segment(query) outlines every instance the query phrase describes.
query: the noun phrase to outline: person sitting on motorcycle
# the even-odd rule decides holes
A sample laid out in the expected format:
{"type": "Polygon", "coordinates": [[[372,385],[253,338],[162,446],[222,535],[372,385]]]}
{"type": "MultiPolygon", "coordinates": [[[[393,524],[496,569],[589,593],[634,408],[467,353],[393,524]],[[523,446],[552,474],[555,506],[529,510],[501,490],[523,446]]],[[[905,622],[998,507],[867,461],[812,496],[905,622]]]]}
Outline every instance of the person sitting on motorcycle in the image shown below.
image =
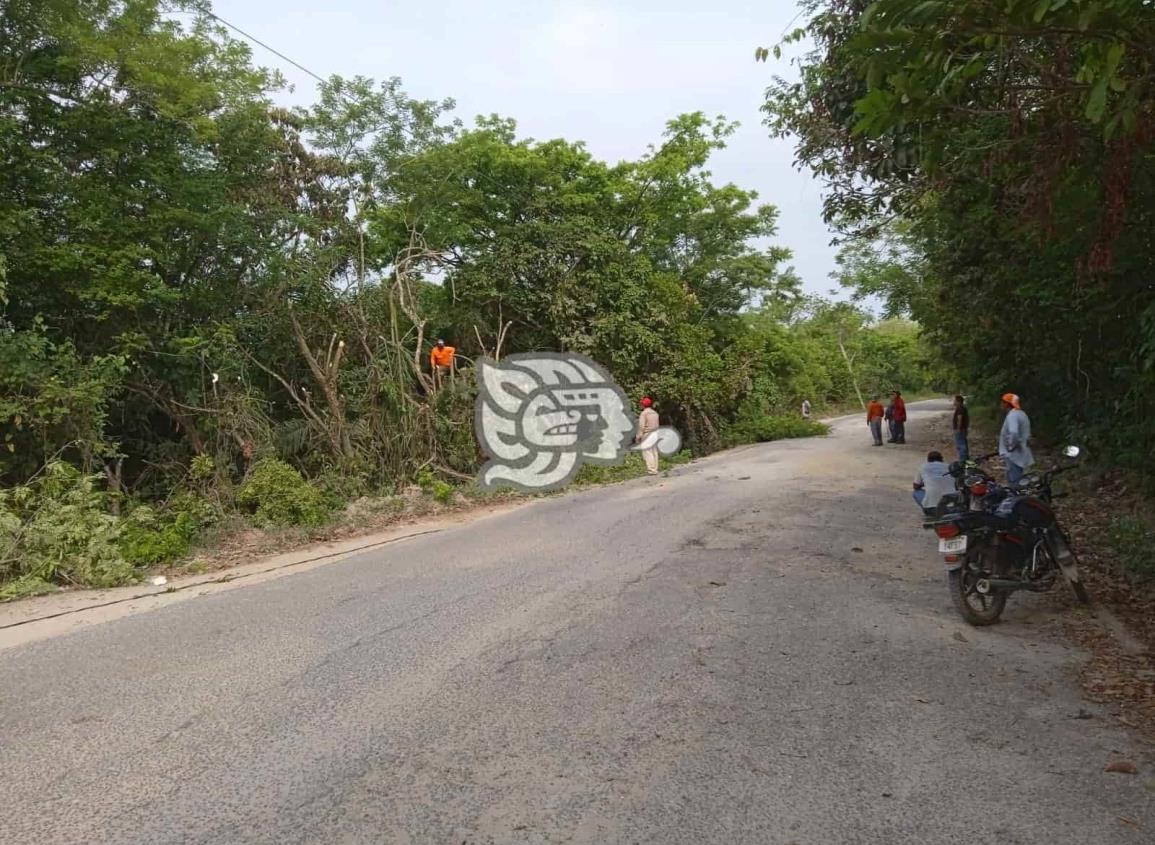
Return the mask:
{"type": "Polygon", "coordinates": [[[932,513],[943,496],[953,494],[955,490],[954,480],[949,472],[949,468],[939,451],[935,450],[927,453],[927,461],[920,469],[913,483],[913,498],[925,513],[932,513]]]}

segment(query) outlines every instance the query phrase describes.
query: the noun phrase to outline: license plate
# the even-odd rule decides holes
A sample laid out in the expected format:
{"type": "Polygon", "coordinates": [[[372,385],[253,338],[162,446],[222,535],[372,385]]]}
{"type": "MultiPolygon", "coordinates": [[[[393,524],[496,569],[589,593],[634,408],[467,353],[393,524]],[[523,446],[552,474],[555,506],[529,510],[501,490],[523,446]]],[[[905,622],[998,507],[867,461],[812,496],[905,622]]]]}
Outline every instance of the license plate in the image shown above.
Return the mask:
{"type": "Polygon", "coordinates": [[[957,554],[965,551],[967,547],[967,536],[963,535],[958,537],[947,539],[940,539],[939,546],[940,553],[947,554],[957,554]]]}

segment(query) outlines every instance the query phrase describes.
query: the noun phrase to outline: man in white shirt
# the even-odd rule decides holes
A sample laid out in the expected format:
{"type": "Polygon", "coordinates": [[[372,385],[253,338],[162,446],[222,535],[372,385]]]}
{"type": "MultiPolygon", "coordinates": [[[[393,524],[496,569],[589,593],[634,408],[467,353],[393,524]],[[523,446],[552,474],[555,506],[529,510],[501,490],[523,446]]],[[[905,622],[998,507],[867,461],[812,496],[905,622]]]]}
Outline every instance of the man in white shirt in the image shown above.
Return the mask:
{"type": "Polygon", "coordinates": [[[941,453],[937,451],[930,451],[927,456],[927,461],[920,469],[914,480],[913,499],[927,512],[935,509],[943,496],[954,494],[955,484],[941,453]]]}
{"type": "MultiPolygon", "coordinates": [[[[660,420],[658,414],[652,407],[653,403],[649,397],[644,397],[641,402],[643,408],[639,417],[635,442],[640,443],[652,432],[657,431],[660,426],[660,420]]],[[[659,470],[659,457],[658,450],[655,446],[642,450],[642,453],[649,475],[657,475],[659,470]]]]}
{"type": "Polygon", "coordinates": [[[802,415],[804,419],[809,420],[811,411],[811,406],[808,400],[804,398],[802,405],[802,415]]]}

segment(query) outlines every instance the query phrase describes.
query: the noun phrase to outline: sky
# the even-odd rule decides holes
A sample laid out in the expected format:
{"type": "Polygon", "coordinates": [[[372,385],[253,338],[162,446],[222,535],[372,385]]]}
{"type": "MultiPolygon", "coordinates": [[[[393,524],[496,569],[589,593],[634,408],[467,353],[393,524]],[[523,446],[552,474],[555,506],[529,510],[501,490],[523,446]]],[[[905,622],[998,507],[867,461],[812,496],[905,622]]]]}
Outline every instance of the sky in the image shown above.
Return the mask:
{"type": "MultiPolygon", "coordinates": [[[[754,48],[773,45],[795,22],[799,11],[793,0],[434,0],[401,3],[394,0],[213,0],[213,9],[221,17],[319,75],[401,77],[407,94],[424,99],[455,98],[458,116],[470,125],[475,115],[493,113],[516,119],[522,138],[582,140],[593,155],[610,162],[639,157],[660,139],[667,120],[683,112],[699,111],[741,122],[740,128],[708,166],[716,181],[758,191],[759,199],[780,209],[778,243],[794,251],[793,263],[809,293],[828,293],[835,259],[830,234],[822,220],[820,184],[794,167],[791,141],[770,139],[759,111],[765,89],[774,75],[792,76],[787,60],[755,63],[754,48]]],[[[287,102],[306,105],[314,96],[315,80],[257,45],[251,46],[256,63],[279,69],[295,89],[281,97],[287,102]]]]}

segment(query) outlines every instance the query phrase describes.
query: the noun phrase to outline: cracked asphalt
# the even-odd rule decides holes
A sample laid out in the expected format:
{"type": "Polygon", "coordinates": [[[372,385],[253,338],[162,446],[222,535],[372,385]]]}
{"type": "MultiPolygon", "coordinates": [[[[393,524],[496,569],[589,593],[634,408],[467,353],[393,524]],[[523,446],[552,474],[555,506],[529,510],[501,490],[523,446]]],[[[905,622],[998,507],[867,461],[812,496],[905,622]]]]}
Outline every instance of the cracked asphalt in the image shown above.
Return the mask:
{"type": "Polygon", "coordinates": [[[1080,699],[1074,677],[1083,657],[1055,635],[1052,607],[1033,597],[1015,597],[1003,625],[978,631],[963,624],[950,606],[938,555],[909,498],[909,483],[925,449],[925,423],[947,407],[938,401],[914,406],[906,446],[873,449],[858,417],[838,422],[832,437],[750,446],[683,467],[672,474],[535,502],[526,507],[267,582],[186,601],[0,652],[0,843],[325,843],[757,843],[830,845],[834,843],[1150,843],[1155,832],[1155,777],[1150,749],[1117,725],[1106,710],[1080,699]],[[1138,776],[1104,773],[1104,765],[1124,757],[1140,764],[1138,776]]]}

